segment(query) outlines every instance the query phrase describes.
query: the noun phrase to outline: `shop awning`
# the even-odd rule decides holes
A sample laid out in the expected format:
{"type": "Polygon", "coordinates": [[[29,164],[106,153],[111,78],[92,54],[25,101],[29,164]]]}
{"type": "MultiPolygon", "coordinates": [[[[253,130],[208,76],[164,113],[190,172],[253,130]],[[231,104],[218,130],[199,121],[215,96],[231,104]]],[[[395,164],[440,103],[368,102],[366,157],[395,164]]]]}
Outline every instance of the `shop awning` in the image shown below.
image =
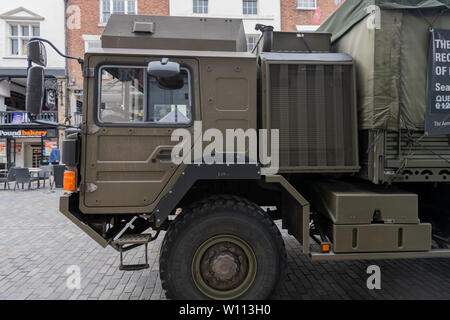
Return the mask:
{"type": "MultiPolygon", "coordinates": [[[[27,78],[27,69],[0,69],[0,79],[19,78],[27,78]]],[[[60,77],[64,77],[65,75],[65,70],[63,69],[45,69],[45,74],[46,78],[60,77]]]]}

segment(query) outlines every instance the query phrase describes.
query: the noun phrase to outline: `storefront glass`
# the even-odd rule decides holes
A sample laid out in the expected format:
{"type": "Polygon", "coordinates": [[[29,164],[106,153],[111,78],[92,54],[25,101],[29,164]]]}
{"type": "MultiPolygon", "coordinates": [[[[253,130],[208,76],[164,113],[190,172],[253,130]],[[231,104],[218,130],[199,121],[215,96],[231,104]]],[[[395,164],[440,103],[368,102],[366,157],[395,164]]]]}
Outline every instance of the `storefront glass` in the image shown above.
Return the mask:
{"type": "Polygon", "coordinates": [[[0,139],[0,177],[4,175],[2,170],[5,170],[7,166],[7,143],[6,139],[0,139]]]}
{"type": "Polygon", "coordinates": [[[43,139],[42,159],[41,161],[42,165],[45,165],[50,164],[50,157],[53,149],[58,149],[58,143],[56,139],[43,139]]]}
{"type": "MultiPolygon", "coordinates": [[[[52,151],[58,150],[57,132],[56,129],[48,129],[35,128],[31,129],[0,129],[0,170],[3,163],[6,168],[14,166],[21,167],[31,167],[36,168],[50,163],[52,159],[52,151]]],[[[59,156],[57,160],[59,161],[59,156]]]]}

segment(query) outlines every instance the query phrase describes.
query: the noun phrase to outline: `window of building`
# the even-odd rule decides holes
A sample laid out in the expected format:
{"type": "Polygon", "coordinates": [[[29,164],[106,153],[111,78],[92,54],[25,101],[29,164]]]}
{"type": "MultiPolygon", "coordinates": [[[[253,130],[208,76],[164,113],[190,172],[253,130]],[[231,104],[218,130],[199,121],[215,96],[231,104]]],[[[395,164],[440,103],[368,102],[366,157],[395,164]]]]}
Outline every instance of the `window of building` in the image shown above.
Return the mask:
{"type": "Polygon", "coordinates": [[[246,15],[257,15],[258,13],[258,4],[257,0],[243,0],[243,14],[246,15]]]}
{"type": "Polygon", "coordinates": [[[251,35],[247,36],[247,49],[249,52],[253,51],[253,50],[257,43],[259,39],[259,36],[255,35],[251,35]]]}
{"type": "Polygon", "coordinates": [[[101,36],[99,35],[91,35],[84,34],[82,37],[84,41],[85,48],[85,52],[87,52],[92,49],[101,48],[101,36]]]}
{"type": "Polygon", "coordinates": [[[9,29],[9,54],[12,56],[27,56],[27,45],[31,37],[40,37],[40,27],[38,24],[18,23],[11,23],[8,25],[9,29]]]}
{"type": "Polygon", "coordinates": [[[315,10],[317,7],[317,1],[315,0],[298,0],[298,5],[297,9],[311,10],[315,10]]]}
{"type": "Polygon", "coordinates": [[[101,48],[101,40],[88,40],[86,41],[85,42],[85,52],[89,51],[90,49],[101,48]]]}
{"type": "Polygon", "coordinates": [[[137,0],[101,0],[100,15],[101,24],[106,24],[112,13],[121,14],[137,14],[137,0]]]}
{"type": "Polygon", "coordinates": [[[208,12],[208,0],[193,0],[193,13],[198,14],[207,14],[208,12]]]}
{"type": "Polygon", "coordinates": [[[297,30],[300,32],[316,32],[319,27],[319,25],[296,25],[297,30]]]}
{"type": "Polygon", "coordinates": [[[100,122],[107,123],[133,123],[167,125],[181,125],[191,123],[192,118],[191,107],[191,93],[189,76],[189,72],[186,68],[181,68],[181,73],[177,79],[157,79],[148,75],[146,67],[123,67],[108,66],[100,68],[100,89],[98,118],[100,122]]]}

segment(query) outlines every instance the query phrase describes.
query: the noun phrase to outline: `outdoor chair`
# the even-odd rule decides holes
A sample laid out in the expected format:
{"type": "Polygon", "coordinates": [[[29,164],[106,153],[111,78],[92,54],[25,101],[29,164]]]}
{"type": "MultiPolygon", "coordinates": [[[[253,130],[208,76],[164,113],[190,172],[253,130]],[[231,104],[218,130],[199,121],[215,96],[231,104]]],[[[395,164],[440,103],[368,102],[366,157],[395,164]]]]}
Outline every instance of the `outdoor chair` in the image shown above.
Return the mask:
{"type": "Polygon", "coordinates": [[[6,169],[6,164],[4,163],[0,163],[0,178],[6,178],[7,174],[7,171],[3,171],[6,169]]]}
{"type": "Polygon", "coordinates": [[[4,191],[6,188],[7,187],[9,191],[10,189],[10,182],[14,182],[15,180],[15,169],[17,168],[10,168],[8,172],[6,177],[4,177],[0,178],[0,183],[3,182],[4,184],[4,191]]]}
{"type": "Polygon", "coordinates": [[[64,174],[66,168],[65,165],[52,165],[51,170],[53,178],[53,180],[54,181],[50,182],[50,188],[52,189],[54,185],[55,187],[56,188],[63,188],[63,184],[64,174]]]}
{"type": "Polygon", "coordinates": [[[49,180],[50,183],[51,166],[49,165],[45,165],[47,166],[41,166],[41,170],[43,171],[38,172],[38,175],[39,181],[43,180],[43,187],[45,190],[45,181],[48,180],[49,180]]]}
{"type": "Polygon", "coordinates": [[[32,177],[28,169],[29,168],[19,168],[15,169],[15,180],[16,182],[14,188],[14,192],[19,184],[22,184],[22,189],[24,189],[24,184],[28,183],[28,190],[32,189],[31,188],[31,183],[37,181],[38,183],[38,189],[39,187],[39,177],[32,177]]]}

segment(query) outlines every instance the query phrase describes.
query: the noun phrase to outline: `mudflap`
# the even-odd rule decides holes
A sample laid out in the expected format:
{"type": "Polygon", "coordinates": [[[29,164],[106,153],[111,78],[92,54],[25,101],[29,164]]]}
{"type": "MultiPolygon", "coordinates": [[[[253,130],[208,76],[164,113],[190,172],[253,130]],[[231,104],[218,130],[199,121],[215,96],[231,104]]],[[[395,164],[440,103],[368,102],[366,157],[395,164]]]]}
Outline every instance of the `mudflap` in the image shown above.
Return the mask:
{"type": "Polygon", "coordinates": [[[310,253],[310,229],[309,225],[310,219],[310,204],[283,176],[277,175],[265,176],[267,183],[277,183],[284,189],[282,201],[283,201],[282,218],[283,229],[288,230],[288,233],[296,238],[302,244],[302,251],[305,255],[310,253]]]}

